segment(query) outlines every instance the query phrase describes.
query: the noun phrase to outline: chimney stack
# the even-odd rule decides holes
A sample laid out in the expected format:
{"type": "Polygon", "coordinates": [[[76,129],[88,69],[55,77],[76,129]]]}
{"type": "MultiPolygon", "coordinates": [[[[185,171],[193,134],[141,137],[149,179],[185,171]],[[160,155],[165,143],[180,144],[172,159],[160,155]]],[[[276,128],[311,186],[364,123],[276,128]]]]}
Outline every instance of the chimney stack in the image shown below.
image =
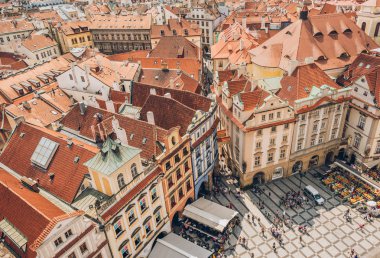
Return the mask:
{"type": "Polygon", "coordinates": [[[308,10],[307,6],[304,5],[300,13],[300,19],[303,20],[307,20],[308,18],[308,10]]]}
{"type": "Polygon", "coordinates": [[[155,88],[151,88],[150,91],[150,95],[158,95],[156,93],[156,89],[155,88]]]}
{"type": "Polygon", "coordinates": [[[79,102],[80,114],[83,115],[84,115],[86,111],[86,107],[84,103],[85,102],[79,102]]]}
{"type": "Polygon", "coordinates": [[[171,94],[168,92],[169,93],[165,93],[164,96],[164,97],[169,98],[171,98],[171,94]]]}
{"type": "Polygon", "coordinates": [[[149,124],[155,125],[154,114],[152,111],[148,111],[147,114],[147,119],[149,124]]]}
{"type": "Polygon", "coordinates": [[[245,15],[242,19],[242,26],[245,30],[247,27],[247,18],[245,15]]]}

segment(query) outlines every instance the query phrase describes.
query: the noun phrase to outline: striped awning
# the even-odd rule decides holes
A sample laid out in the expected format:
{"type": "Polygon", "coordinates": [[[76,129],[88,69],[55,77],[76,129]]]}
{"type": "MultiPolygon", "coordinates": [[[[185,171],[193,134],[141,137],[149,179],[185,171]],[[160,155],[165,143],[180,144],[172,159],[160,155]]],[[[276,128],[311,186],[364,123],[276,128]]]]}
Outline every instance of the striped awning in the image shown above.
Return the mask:
{"type": "Polygon", "coordinates": [[[26,250],[27,238],[11,223],[6,219],[2,219],[4,220],[0,221],[0,231],[4,233],[9,239],[21,249],[24,251],[26,250]]]}

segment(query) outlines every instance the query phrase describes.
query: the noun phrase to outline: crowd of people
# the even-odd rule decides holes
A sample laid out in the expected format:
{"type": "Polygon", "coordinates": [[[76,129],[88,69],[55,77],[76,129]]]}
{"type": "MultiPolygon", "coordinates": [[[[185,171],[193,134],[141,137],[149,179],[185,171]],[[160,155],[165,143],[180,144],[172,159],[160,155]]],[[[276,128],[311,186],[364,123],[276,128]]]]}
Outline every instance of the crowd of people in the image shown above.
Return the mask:
{"type": "Polygon", "coordinates": [[[295,192],[297,191],[290,190],[292,191],[288,191],[285,195],[280,198],[279,205],[280,207],[283,206],[286,208],[293,208],[297,209],[298,208],[302,208],[305,202],[307,204],[309,201],[309,199],[302,194],[301,191],[295,192]]]}

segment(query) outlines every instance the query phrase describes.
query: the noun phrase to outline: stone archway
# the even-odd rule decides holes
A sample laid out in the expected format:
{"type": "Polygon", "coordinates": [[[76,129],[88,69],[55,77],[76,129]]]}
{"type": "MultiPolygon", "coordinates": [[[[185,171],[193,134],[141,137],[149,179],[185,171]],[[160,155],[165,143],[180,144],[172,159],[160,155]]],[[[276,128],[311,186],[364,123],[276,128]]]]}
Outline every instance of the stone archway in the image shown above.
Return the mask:
{"type": "Polygon", "coordinates": [[[302,171],[303,166],[303,162],[302,161],[298,161],[295,163],[294,164],[292,168],[292,174],[298,173],[302,171]]]}
{"type": "Polygon", "coordinates": [[[201,184],[197,193],[196,199],[200,198],[198,197],[203,197],[207,195],[208,191],[207,190],[207,186],[206,188],[207,181],[203,181],[201,184]]]}
{"type": "Polygon", "coordinates": [[[265,183],[265,176],[264,172],[261,171],[261,172],[256,173],[252,180],[252,184],[255,185],[260,185],[265,183]]]}
{"type": "Polygon", "coordinates": [[[335,152],[331,151],[329,152],[328,152],[325,158],[325,165],[327,166],[331,164],[335,161],[334,153],[335,152]]]}
{"type": "Polygon", "coordinates": [[[309,165],[308,168],[312,168],[313,167],[318,166],[319,158],[319,156],[318,155],[314,155],[309,161],[309,165]]]}
{"type": "Polygon", "coordinates": [[[346,150],[344,148],[340,148],[342,149],[339,149],[338,155],[338,159],[343,160],[345,159],[346,150]]]}

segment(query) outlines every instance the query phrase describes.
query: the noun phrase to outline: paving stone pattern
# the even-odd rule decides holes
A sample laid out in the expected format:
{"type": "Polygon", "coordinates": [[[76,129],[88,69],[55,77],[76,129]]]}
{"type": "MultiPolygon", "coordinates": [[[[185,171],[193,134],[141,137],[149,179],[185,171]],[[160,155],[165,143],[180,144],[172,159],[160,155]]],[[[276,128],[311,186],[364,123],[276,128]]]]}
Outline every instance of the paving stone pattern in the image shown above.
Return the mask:
{"type": "MultiPolygon", "coordinates": [[[[281,215],[284,207],[279,207],[279,199],[289,190],[300,191],[300,179],[298,175],[276,180],[261,187],[265,192],[259,195],[250,190],[245,191],[241,198],[233,193],[227,193],[212,197],[212,200],[224,205],[231,203],[238,212],[240,217],[243,221],[240,227],[236,228],[229,241],[229,245],[226,252],[227,257],[251,257],[252,252],[255,258],[260,257],[319,257],[323,258],[336,257],[349,257],[349,253],[352,247],[362,257],[380,247],[380,219],[375,219],[372,223],[366,223],[362,216],[357,210],[351,209],[352,222],[347,222],[343,217],[344,213],[349,207],[338,198],[317,179],[308,174],[302,178],[301,189],[307,185],[311,185],[317,189],[326,202],[323,206],[316,206],[310,202],[302,208],[286,210],[286,215],[291,218],[294,224],[291,229],[284,227],[285,233],[283,234],[284,246],[280,248],[277,240],[271,234],[268,230],[263,237],[258,223],[252,224],[247,219],[247,214],[254,215],[260,219],[267,229],[271,226],[277,210],[281,215]],[[265,210],[272,214],[269,220],[257,207],[259,199],[265,203],[265,210]],[[303,244],[299,238],[298,225],[308,225],[308,235],[302,235],[303,244]],[[237,243],[238,237],[244,237],[248,239],[247,248],[237,243]],[[366,224],[363,231],[359,229],[358,224],[366,224]],[[274,241],[276,245],[276,254],[272,248],[274,241]]],[[[234,179],[225,176],[221,182],[227,187],[235,191],[239,183],[234,179]]]]}

